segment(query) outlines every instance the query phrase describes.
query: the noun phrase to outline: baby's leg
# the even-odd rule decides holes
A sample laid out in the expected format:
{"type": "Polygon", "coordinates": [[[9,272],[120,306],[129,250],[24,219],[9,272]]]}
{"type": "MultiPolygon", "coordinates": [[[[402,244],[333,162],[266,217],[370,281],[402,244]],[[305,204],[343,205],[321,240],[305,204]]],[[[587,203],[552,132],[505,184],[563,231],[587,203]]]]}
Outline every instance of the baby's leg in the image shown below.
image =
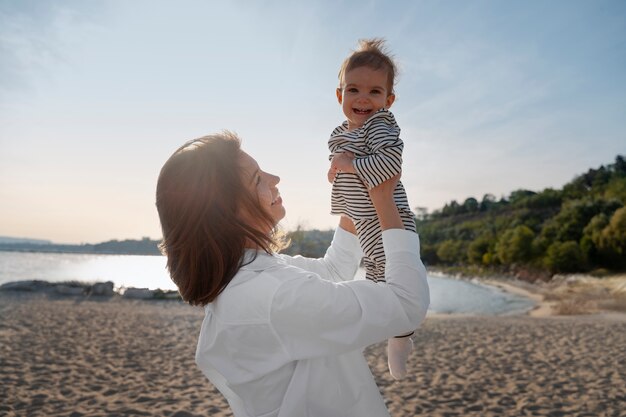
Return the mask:
{"type": "Polygon", "coordinates": [[[405,230],[410,231],[417,233],[417,230],[414,215],[411,211],[407,211],[400,208],[399,213],[405,229],[405,230]]]}
{"type": "Polygon", "coordinates": [[[385,258],[382,240],[382,235],[378,219],[362,219],[354,221],[360,245],[364,253],[363,261],[366,271],[366,278],[375,282],[385,281],[385,258]]]}
{"type": "Polygon", "coordinates": [[[394,379],[399,380],[403,379],[406,375],[407,371],[407,362],[410,354],[413,349],[413,342],[410,336],[414,333],[404,336],[399,336],[388,339],[387,351],[388,359],[388,366],[390,373],[394,379]]]}

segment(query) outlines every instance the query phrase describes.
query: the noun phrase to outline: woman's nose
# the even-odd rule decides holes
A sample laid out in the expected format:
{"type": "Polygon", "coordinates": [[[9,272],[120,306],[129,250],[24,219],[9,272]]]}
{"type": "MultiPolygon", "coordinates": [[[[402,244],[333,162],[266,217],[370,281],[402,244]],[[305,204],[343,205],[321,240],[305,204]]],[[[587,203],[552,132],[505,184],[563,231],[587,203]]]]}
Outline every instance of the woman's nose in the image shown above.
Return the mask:
{"type": "Polygon", "coordinates": [[[273,185],[274,184],[278,184],[280,181],[280,177],[276,175],[271,175],[273,185]]]}

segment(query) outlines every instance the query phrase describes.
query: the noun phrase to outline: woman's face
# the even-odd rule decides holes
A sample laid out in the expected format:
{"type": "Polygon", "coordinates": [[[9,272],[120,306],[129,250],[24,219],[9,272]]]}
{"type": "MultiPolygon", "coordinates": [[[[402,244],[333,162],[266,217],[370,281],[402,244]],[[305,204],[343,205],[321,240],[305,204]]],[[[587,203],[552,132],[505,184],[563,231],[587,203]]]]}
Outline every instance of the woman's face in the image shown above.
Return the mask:
{"type": "MultiPolygon", "coordinates": [[[[241,151],[239,159],[239,165],[242,170],[242,178],[245,186],[247,186],[252,193],[258,197],[258,202],[265,211],[270,214],[274,222],[274,227],[285,216],[286,211],[282,204],[282,200],[277,187],[276,187],[280,180],[279,177],[268,173],[261,170],[256,160],[246,153],[241,151]]],[[[260,220],[252,219],[253,223],[260,223],[260,220]]],[[[270,229],[261,231],[269,233],[270,229]]]]}

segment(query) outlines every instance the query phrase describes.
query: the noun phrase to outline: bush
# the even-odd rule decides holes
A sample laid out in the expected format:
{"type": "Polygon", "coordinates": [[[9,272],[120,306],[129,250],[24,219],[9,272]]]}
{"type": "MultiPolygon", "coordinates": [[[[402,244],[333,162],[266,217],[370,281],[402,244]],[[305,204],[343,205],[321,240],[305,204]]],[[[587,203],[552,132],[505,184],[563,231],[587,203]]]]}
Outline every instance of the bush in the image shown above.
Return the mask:
{"type": "Polygon", "coordinates": [[[435,265],[439,263],[439,259],[437,256],[437,248],[433,245],[425,244],[421,244],[421,258],[425,265],[435,265]]]}
{"type": "Polygon", "coordinates": [[[437,249],[437,257],[445,263],[450,264],[454,264],[463,263],[466,258],[466,253],[465,244],[463,241],[447,240],[442,242],[437,249]]]}
{"type": "Polygon", "coordinates": [[[602,259],[606,262],[607,266],[615,268],[620,268],[626,266],[626,207],[622,207],[615,212],[606,226],[597,238],[596,245],[602,259]]]}
{"type": "Polygon", "coordinates": [[[513,229],[509,229],[502,234],[498,242],[496,250],[500,261],[505,265],[520,262],[525,262],[531,259],[532,253],[534,234],[531,229],[524,225],[519,225],[513,229]]]}
{"type": "MultiPolygon", "coordinates": [[[[488,235],[484,235],[479,237],[475,240],[470,243],[468,247],[467,254],[467,259],[471,264],[480,265],[485,263],[485,257],[495,245],[495,240],[492,236],[488,235]]],[[[490,259],[487,259],[487,264],[490,263],[490,259]]]]}
{"type": "Polygon", "coordinates": [[[584,269],[584,259],[583,254],[578,244],[574,241],[569,241],[565,242],[555,242],[548,248],[545,263],[552,273],[563,273],[580,271],[584,269]]]}

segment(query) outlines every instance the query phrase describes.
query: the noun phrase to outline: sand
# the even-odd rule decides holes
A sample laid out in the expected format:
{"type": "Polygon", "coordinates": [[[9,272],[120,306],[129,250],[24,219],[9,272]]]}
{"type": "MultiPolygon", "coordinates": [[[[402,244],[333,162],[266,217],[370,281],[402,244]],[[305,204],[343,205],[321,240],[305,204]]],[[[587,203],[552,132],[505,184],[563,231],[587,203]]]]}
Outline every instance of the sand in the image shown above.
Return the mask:
{"type": "Polygon", "coordinates": [[[626,274],[617,274],[609,277],[599,278],[583,274],[573,274],[571,275],[556,275],[548,282],[540,282],[531,283],[511,278],[502,280],[486,279],[481,279],[484,283],[494,286],[511,293],[527,297],[535,301],[536,305],[528,314],[534,317],[544,317],[558,315],[576,315],[618,312],[626,313],[626,274]]]}
{"type": "MultiPolygon", "coordinates": [[[[52,298],[42,294],[0,292],[0,416],[232,416],[224,399],[200,373],[193,361],[197,335],[202,318],[202,310],[174,301],[139,301],[116,298],[107,299],[60,297],[52,298]]],[[[387,371],[384,343],[366,348],[366,355],[393,416],[626,416],[626,314],[614,313],[582,316],[552,317],[513,316],[492,318],[448,316],[429,317],[414,337],[416,350],[410,360],[410,376],[402,382],[393,381],[387,371]]]]}

